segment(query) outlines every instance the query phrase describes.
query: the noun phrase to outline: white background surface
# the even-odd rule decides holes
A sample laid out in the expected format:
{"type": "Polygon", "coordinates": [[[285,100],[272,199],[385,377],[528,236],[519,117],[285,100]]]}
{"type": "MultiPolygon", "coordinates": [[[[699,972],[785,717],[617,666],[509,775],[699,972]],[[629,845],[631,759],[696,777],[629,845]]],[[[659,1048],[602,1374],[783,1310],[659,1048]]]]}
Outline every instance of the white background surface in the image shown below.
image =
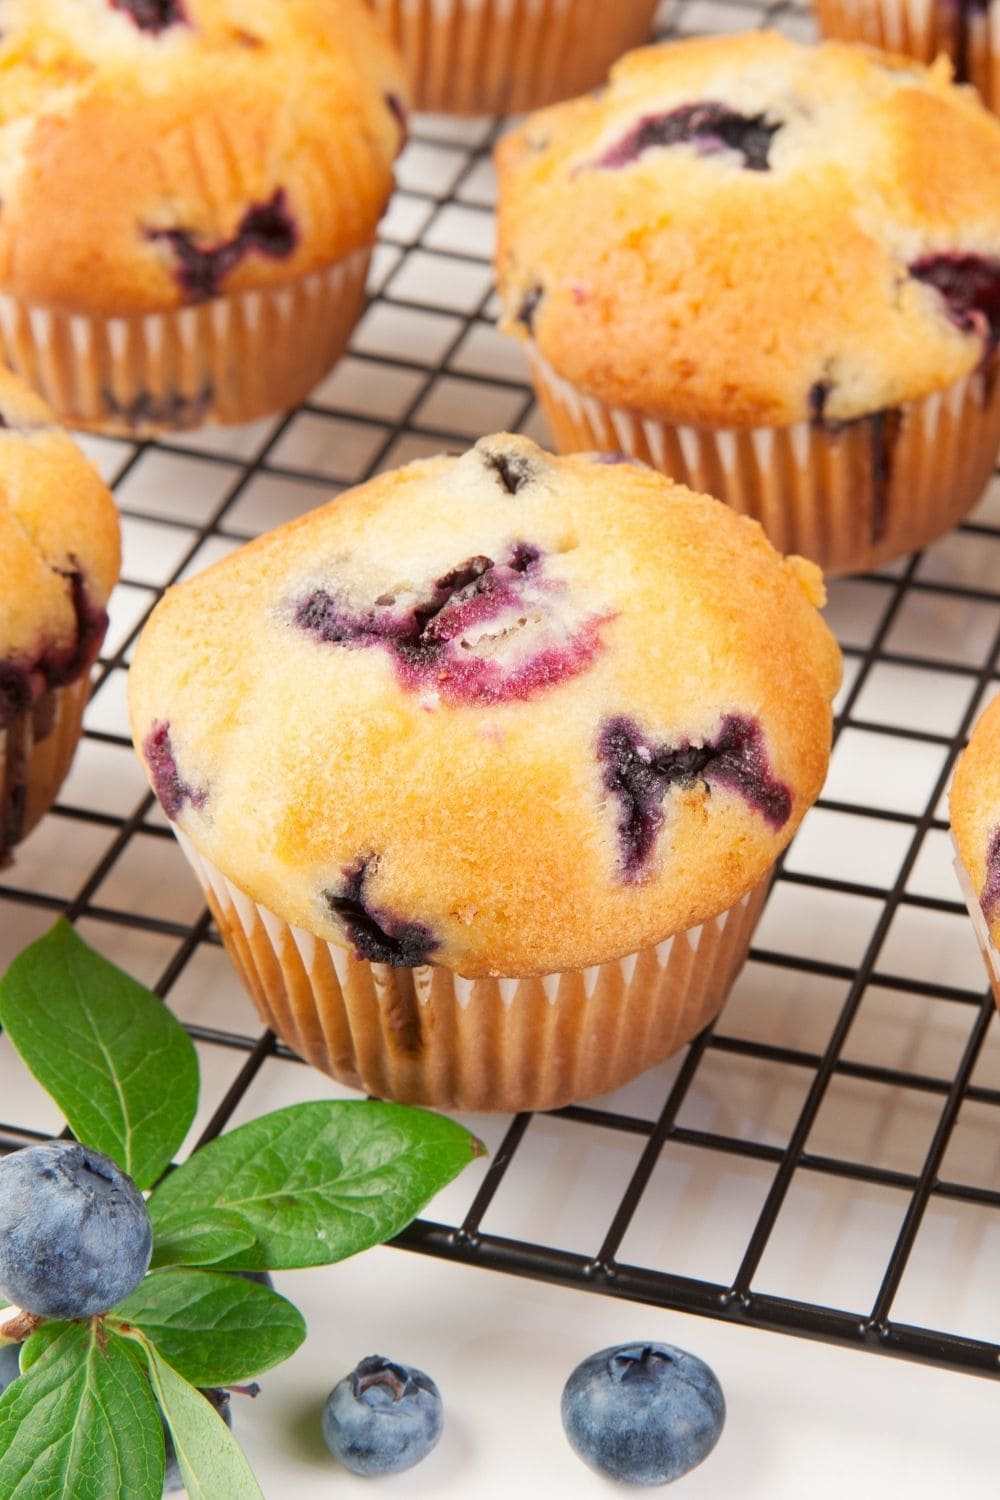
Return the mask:
{"type": "MultiPolygon", "coordinates": [[[[868,1316],[986,985],[983,967],[955,882],[941,804],[922,822],[964,716],[998,685],[989,652],[1000,623],[1000,488],[995,481],[972,522],[925,554],[898,609],[894,590],[902,565],[832,586],[829,618],[846,648],[847,691],[880,629],[884,638],[836,749],[823,801],[805,821],[757,932],[755,952],[724,1012],[718,1034],[758,1052],[709,1048],[676,1120],[688,1138],[668,1141],[620,1249],[622,1262],[727,1284],[732,1280],[859,963],[874,970],[805,1147],[810,1159],[883,1170],[883,1184],[800,1165],[752,1283],[755,1290],[868,1316]],[[883,942],[871,942],[884,903],[914,842],[917,856],[883,942]]],[[[994,1497],[998,1485],[1000,1388],[995,1382],[639,1306],[384,1249],[333,1268],[277,1277],[307,1316],[311,1337],[289,1364],[264,1377],[258,1402],[234,1401],[236,1427],[270,1500],[316,1500],[338,1493],[473,1500],[622,1494],[582,1467],[561,1436],[560,1388],[577,1361],[604,1345],[654,1337],[687,1346],[717,1369],[730,1411],[719,1449],[673,1493],[695,1500],[994,1497]],[[320,1444],[317,1412],[328,1389],[365,1353],[416,1362],[440,1383],[446,1406],[445,1438],[422,1467],[391,1480],[361,1481],[339,1469],[320,1444]]],[[[0,964],[47,928],[64,901],[82,905],[81,933],[147,984],[161,980],[203,908],[198,889],[153,807],[127,739],[123,693],[129,640],[161,587],[377,469],[510,425],[545,439],[517,346],[494,331],[490,267],[493,178],[484,147],[490,124],[423,120],[403,159],[372,275],[373,300],[345,359],[298,414],[231,431],[188,435],[138,451],[126,442],[85,439],[124,507],[125,565],[105,652],[125,652],[102,681],[87,713],[88,734],[58,804],[0,877],[0,964]]],[[[1000,1343],[1000,1210],[971,1198],[1000,1191],[1000,1027],[994,1018],[941,1168],[966,1198],[932,1196],[891,1313],[901,1321],[1000,1343]]],[[[483,1223],[483,1231],[594,1256],[644,1144],[642,1135],[536,1116],[483,1223]]],[[[171,1008],[201,1029],[202,1102],[189,1150],[246,1060],[221,1034],[258,1035],[255,1020],[222,952],[200,943],[169,992],[171,1008]]],[[[346,1092],[291,1060],[268,1058],[235,1113],[233,1123],[297,1100],[346,1092]]],[[[0,1120],[51,1133],[64,1123],[0,1037],[0,1120]]],[[[762,5],[689,0],[661,11],[683,31],[753,27],[765,16],[762,5]]],[[[674,1059],[600,1104],[655,1121],[683,1059],[674,1059]]],[[[429,1216],[459,1225],[488,1167],[478,1162],[436,1200],[429,1216]]],[[[786,32],[810,35],[806,14],[790,5],[769,12],[786,32]]],[[[494,1152],[508,1120],[469,1120],[494,1152]]]]}
{"type": "Polygon", "coordinates": [[[563,1383],[575,1364],[599,1347],[640,1339],[659,1339],[689,1348],[713,1365],[727,1395],[728,1417],[721,1442],[703,1465],[668,1490],[684,1500],[840,1500],[850,1497],[983,1500],[996,1495],[999,1448],[996,1384],[774,1335],[640,1307],[380,1248],[338,1268],[281,1277],[278,1284],[304,1309],[313,1335],[254,1403],[234,1401],[236,1428],[270,1500],[316,1500],[325,1494],[397,1496],[402,1500],[497,1500],[611,1496],[634,1492],[597,1477],[578,1460],[563,1437],[558,1407],[563,1383]],[[339,1470],[318,1441],[318,1408],[326,1389],[363,1355],[375,1351],[416,1363],[437,1379],[446,1407],[445,1429],[439,1446],[417,1469],[390,1479],[369,1482],[339,1470]]]}

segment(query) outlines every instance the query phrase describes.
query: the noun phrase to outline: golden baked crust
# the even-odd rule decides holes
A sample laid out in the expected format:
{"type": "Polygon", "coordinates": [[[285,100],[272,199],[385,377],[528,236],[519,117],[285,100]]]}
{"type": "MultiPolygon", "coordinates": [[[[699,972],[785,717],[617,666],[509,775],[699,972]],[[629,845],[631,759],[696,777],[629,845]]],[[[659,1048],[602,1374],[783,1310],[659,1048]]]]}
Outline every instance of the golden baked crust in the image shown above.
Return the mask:
{"type": "Polygon", "coordinates": [[[636,408],[669,421],[734,427],[789,424],[816,416],[841,422],[943,389],[973,369],[1000,336],[1000,123],[978,103],[972,91],[953,86],[944,59],[930,69],[838,42],[809,48],[768,32],[693,40],[635,51],[618,63],[604,92],[538,112],[498,144],[499,201],[498,275],[508,331],[532,339],[555,372],[609,404],[636,408]],[[989,278],[992,318],[975,299],[981,287],[943,294],[943,284],[967,273],[989,278]],[[656,130],[688,133],[682,144],[642,145],[656,130]],[[737,144],[742,116],[748,154],[737,144]]]}
{"type": "Polygon", "coordinates": [[[57,426],[44,403],[7,372],[0,369],[0,727],[50,687],[78,678],[95,657],[106,626],[105,606],[120,571],[119,518],[110,492],[71,438],[57,426]]]}
{"type": "Polygon", "coordinates": [[[412,463],[280,528],[166,594],[141,636],[129,678],[133,737],[164,807],[197,848],[242,890],[292,924],[371,957],[410,964],[430,960],[466,975],[544,973],[601,962],[634,951],[729,907],[761,879],[818,793],[826,772],[840,652],[817,612],[823,585],[813,564],[777,555],[757,525],[641,466],[547,455],[522,436],[484,438],[465,456],[412,463]]]}
{"type": "Polygon", "coordinates": [[[975,725],[967,747],[958,760],[949,794],[950,816],[953,836],[960,858],[982,907],[994,945],[1000,948],[1000,699],[1000,694],[992,700],[975,725]]]}
{"type": "Polygon", "coordinates": [[[324,267],[370,242],[392,186],[392,162],[401,144],[404,91],[398,60],[362,0],[0,0],[0,288],[26,303],[71,311],[123,314],[167,309],[219,293],[273,284],[324,267]]]}

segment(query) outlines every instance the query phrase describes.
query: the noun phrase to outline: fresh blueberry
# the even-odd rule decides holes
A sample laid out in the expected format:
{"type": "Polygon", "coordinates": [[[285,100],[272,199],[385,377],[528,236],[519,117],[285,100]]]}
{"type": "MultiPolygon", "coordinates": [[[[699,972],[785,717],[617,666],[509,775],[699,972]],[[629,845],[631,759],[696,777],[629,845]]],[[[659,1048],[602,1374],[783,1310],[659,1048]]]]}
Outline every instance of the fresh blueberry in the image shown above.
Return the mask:
{"type": "Polygon", "coordinates": [[[636,1343],[603,1349],[582,1362],[569,1377],[562,1396],[562,1419],[569,1442],[579,1457],[599,1473],[614,1480],[641,1485],[663,1484],[676,1480],[698,1465],[716,1445],[725,1421],[725,1403],[720,1384],[711,1369],[700,1359],[672,1345],[636,1343]]]}
{"type": "Polygon", "coordinates": [[[0,1395],[15,1381],[20,1374],[20,1367],[19,1363],[21,1347],[20,1343],[0,1345],[0,1395]]]}
{"type": "Polygon", "coordinates": [[[366,1477],[405,1471],[426,1457],[439,1440],[442,1428],[442,1401],[436,1384],[424,1372],[376,1355],[363,1358],[352,1372],[335,1385],[324,1406],[322,1421],[323,1438],[333,1455],[350,1471],[366,1477]]]}
{"type": "Polygon", "coordinates": [[[237,1271],[228,1273],[264,1286],[269,1290],[274,1290],[274,1284],[269,1272],[263,1271],[247,1270],[249,1271],[237,1271]]]}
{"type": "Polygon", "coordinates": [[[0,1162],[0,1292],[22,1309],[42,1317],[76,1319],[103,1313],[134,1291],[148,1269],[152,1247],[152,1228],[145,1201],[130,1179],[110,1158],[95,1150],[71,1141],[55,1141],[14,1152],[0,1162]]]}
{"type": "MultiPolygon", "coordinates": [[[[165,1473],[163,1489],[164,1493],[179,1491],[184,1487],[171,1434],[161,1414],[163,1424],[165,1444],[165,1473]]],[[[231,1430],[232,1418],[230,1408],[230,1396],[227,1390],[215,1388],[201,1390],[202,1395],[207,1399],[231,1430]]]]}

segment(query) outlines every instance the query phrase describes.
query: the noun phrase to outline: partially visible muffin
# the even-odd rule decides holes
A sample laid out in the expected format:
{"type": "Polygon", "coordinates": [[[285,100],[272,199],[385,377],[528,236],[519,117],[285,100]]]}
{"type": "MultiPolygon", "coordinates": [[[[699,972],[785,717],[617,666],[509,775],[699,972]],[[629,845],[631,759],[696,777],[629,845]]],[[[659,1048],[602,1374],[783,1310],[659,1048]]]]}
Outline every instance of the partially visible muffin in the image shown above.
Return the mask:
{"type": "Polygon", "coordinates": [[[500,143],[498,275],[507,330],[526,341],[540,395],[560,448],[619,447],[757,517],[779,549],[800,551],[834,572],[872,566],[928,542],[958,521],[982,492],[1000,443],[1000,123],[967,91],[951,85],[946,64],[926,70],[835,43],[806,48],[772,33],[698,39],[639,51],[617,64],[608,91],[538,113],[500,143]]]}
{"type": "Polygon", "coordinates": [[[568,97],[601,84],[617,56],[649,39],[657,0],[525,0],[517,5],[485,3],[481,0],[369,0],[383,25],[400,48],[408,71],[416,108],[467,115],[516,113],[568,97]]]}
{"type": "Polygon", "coordinates": [[[9,859],[12,848],[27,835],[50,806],[68,770],[79,739],[91,668],[107,627],[106,605],[120,567],[119,525],[114,500],[93,467],[68,436],[56,426],[50,410],[15,378],[0,368],[0,865],[9,859]]]}
{"type": "Polygon", "coordinates": [[[821,32],[825,37],[861,42],[929,64],[942,54],[951,60],[957,82],[973,84],[986,104],[995,111],[1000,107],[1000,3],[996,0],[816,0],[815,9],[821,32]]]}
{"type": "Polygon", "coordinates": [[[223,937],[267,1022],[311,1061],[351,1083],[406,1101],[500,1109],[545,1107],[609,1088],[673,1051],[715,1015],[744,956],[774,861],[818,792],[826,772],[840,653],[816,610],[823,590],[812,564],[779,558],[756,525],[642,467],[546,455],[526,439],[499,434],[458,459],[434,458],[379,477],[249,546],[166,595],[141,636],[129,678],[133,735],[153,786],[202,879],[223,937]]]}
{"type": "Polygon", "coordinates": [[[1000,695],[996,696],[979,717],[968,744],[957,763],[949,794],[951,829],[957,852],[956,868],[997,1001],[1000,1006],[1000,695]]]}
{"type": "Polygon", "coordinates": [[[0,355],[43,394],[61,417],[78,425],[128,433],[250,419],[299,401],[339,355],[360,309],[368,258],[392,182],[392,162],[403,140],[405,93],[399,62],[362,0],[4,0],[0,43],[0,355]]]}

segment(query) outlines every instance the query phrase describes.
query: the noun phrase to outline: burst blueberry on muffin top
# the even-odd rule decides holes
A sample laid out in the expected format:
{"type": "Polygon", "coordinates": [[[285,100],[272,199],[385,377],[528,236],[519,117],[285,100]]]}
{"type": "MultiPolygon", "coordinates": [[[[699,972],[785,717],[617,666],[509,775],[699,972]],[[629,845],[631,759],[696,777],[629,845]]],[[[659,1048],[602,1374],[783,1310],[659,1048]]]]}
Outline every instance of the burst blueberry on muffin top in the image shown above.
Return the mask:
{"type": "Polygon", "coordinates": [[[392,164],[403,136],[401,68],[362,0],[0,0],[0,288],[26,304],[65,311],[128,314],[196,304],[224,293],[268,286],[323,268],[368,243],[392,187],[392,164]]]}
{"type": "Polygon", "coordinates": [[[840,653],[815,608],[823,596],[817,569],[774,552],[756,525],[640,466],[550,457],[523,437],[485,438],[463,457],[428,460],[382,476],[265,537],[166,595],[143,634],[129,678],[133,735],[164,808],[196,848],[247,894],[286,920],[374,961],[396,965],[440,964],[464,974],[546,972],[620,956],[728,907],[754,885],[789,839],[824,779],[840,653]]]}
{"type": "Polygon", "coordinates": [[[65,432],[56,426],[46,406],[8,373],[0,370],[0,733],[53,689],[77,680],[95,660],[107,625],[106,603],[118,575],[120,556],[118,517],[110,494],[95,470],[65,432]]]}
{"type": "Polygon", "coordinates": [[[498,270],[509,331],[532,339],[549,366],[584,393],[670,421],[723,427],[772,426],[810,420],[840,424],[943,389],[994,358],[1000,331],[1000,124],[971,94],[950,84],[946,63],[925,69],[842,44],[802,47],[773,33],[691,40],[634,52],[614,67],[607,91],[534,114],[497,148],[501,187],[498,270]]]}

